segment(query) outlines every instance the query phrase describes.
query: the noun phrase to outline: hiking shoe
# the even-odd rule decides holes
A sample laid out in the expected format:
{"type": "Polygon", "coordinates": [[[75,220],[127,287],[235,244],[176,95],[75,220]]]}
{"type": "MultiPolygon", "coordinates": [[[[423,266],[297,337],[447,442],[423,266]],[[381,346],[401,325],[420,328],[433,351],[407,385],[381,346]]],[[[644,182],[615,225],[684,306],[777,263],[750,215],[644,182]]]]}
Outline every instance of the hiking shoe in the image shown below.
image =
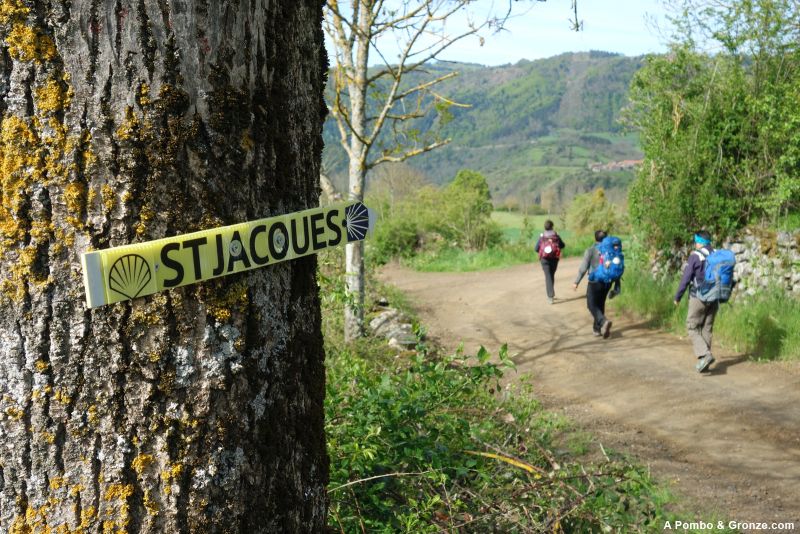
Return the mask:
{"type": "Polygon", "coordinates": [[[549,304],[553,304],[554,302],[554,298],[548,298],[548,302],[549,304]]]}
{"type": "Polygon", "coordinates": [[[597,331],[594,331],[593,329],[593,336],[598,337],[600,337],[602,335],[601,332],[597,331]]]}
{"type": "Polygon", "coordinates": [[[602,327],[602,337],[605,339],[609,338],[610,334],[610,330],[612,325],[612,321],[606,320],[602,327]]]}
{"type": "Polygon", "coordinates": [[[712,354],[708,353],[696,364],[696,368],[699,373],[702,373],[708,370],[710,366],[715,360],[712,354]]]}

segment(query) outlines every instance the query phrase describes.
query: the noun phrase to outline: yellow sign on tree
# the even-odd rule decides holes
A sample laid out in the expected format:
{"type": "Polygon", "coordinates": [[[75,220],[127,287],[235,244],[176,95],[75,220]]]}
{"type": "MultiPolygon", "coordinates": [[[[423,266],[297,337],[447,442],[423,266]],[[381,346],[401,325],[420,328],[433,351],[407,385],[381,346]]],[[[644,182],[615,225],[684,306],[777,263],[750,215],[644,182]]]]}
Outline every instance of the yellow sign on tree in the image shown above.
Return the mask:
{"type": "Polygon", "coordinates": [[[161,291],[252,269],[316,253],[326,248],[350,242],[363,240],[374,225],[373,213],[360,202],[352,201],[339,204],[146,242],[89,252],[82,255],[83,274],[87,306],[91,308],[132,299],[161,291]]]}

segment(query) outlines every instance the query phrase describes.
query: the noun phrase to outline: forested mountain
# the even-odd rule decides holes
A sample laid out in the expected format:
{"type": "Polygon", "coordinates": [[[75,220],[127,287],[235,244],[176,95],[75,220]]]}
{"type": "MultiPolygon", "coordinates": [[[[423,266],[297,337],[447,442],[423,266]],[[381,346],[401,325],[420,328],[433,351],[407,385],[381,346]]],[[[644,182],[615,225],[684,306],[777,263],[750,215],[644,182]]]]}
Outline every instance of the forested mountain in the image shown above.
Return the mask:
{"type": "MultiPolygon", "coordinates": [[[[611,190],[612,197],[620,198],[633,176],[632,170],[601,170],[597,165],[611,162],[640,159],[637,137],[624,134],[618,119],[627,97],[628,86],[633,75],[643,64],[643,57],[633,58],[602,52],[566,53],[545,59],[495,67],[458,63],[435,63],[407,83],[431,79],[455,71],[459,74],[436,87],[436,93],[457,103],[448,109],[453,118],[442,128],[443,136],[453,140],[449,145],[408,161],[408,165],[423,173],[434,183],[447,183],[462,167],[478,170],[488,178],[495,202],[510,200],[523,204],[534,202],[555,205],[576,193],[601,185],[611,190]]],[[[341,188],[346,180],[346,163],[333,122],[329,120],[325,133],[325,166],[341,188]]],[[[414,129],[425,131],[437,118],[433,113],[415,124],[414,129]]]]}

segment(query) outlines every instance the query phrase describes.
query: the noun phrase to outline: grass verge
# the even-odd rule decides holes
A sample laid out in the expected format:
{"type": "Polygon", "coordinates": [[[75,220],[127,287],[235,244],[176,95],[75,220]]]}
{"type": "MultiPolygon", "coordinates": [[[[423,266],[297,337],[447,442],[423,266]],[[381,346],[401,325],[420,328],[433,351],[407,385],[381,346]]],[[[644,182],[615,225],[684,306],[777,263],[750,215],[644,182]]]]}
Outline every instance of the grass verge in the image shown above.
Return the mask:
{"type": "MultiPolygon", "coordinates": [[[[538,256],[534,249],[538,237],[543,230],[544,221],[548,219],[557,220],[553,215],[541,215],[526,217],[520,214],[505,212],[493,212],[492,219],[499,226],[503,235],[503,243],[482,250],[470,251],[441,244],[433,249],[425,250],[402,260],[404,264],[418,271],[431,272],[459,272],[476,271],[507,267],[521,264],[538,262],[538,256]]],[[[592,235],[577,235],[568,230],[558,232],[567,245],[562,251],[562,257],[582,256],[585,250],[594,243],[592,235]]]]}
{"type": "MultiPolygon", "coordinates": [[[[774,287],[748,297],[737,295],[728,304],[722,304],[715,322],[714,333],[714,342],[754,360],[800,360],[800,330],[796,325],[800,324],[800,301],[774,287]]],[[[623,279],[623,292],[614,302],[619,308],[649,320],[652,326],[683,334],[685,330],[685,322],[688,300],[685,295],[679,307],[675,307],[672,302],[680,280],[677,276],[661,281],[654,281],[647,270],[627,269],[623,279]]]]}
{"type": "Polygon", "coordinates": [[[671,497],[652,480],[647,470],[608,450],[600,461],[584,458],[591,447],[591,436],[570,427],[564,419],[544,411],[535,399],[530,383],[519,379],[516,386],[501,386],[502,377],[515,369],[502,346],[494,356],[483,348],[476,354],[444,354],[420,341],[415,350],[396,353],[380,340],[365,338],[350,346],[342,343],[342,268],[333,256],[321,254],[321,282],[323,299],[323,321],[327,358],[326,430],[330,460],[330,527],[338,532],[659,532],[672,517],[666,510],[671,497]]]}

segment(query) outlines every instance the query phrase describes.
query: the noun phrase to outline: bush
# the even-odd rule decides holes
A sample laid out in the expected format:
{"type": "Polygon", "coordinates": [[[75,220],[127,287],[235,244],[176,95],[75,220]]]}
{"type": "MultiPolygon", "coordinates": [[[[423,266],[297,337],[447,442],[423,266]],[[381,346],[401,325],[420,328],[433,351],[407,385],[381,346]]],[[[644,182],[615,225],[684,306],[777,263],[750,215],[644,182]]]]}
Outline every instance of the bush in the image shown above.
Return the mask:
{"type": "Polygon", "coordinates": [[[624,218],[616,207],[607,200],[603,188],[598,188],[594,192],[576,196],[567,210],[566,218],[569,229],[579,234],[593,234],[595,230],[602,229],[609,233],[619,233],[627,230],[624,218]]]}
{"type": "Polygon", "coordinates": [[[381,218],[373,240],[375,259],[380,263],[386,262],[392,257],[408,258],[416,254],[422,248],[437,250],[443,240],[450,247],[459,247],[471,250],[480,250],[501,242],[502,234],[498,226],[491,221],[492,204],[487,183],[481,174],[467,170],[459,172],[452,183],[442,189],[431,186],[423,187],[401,199],[388,202],[385,196],[373,199],[381,218]]]}
{"type": "Polygon", "coordinates": [[[406,364],[383,367],[347,351],[336,353],[329,365],[327,429],[331,459],[331,523],[337,530],[378,532],[505,531],[550,531],[557,522],[567,531],[593,531],[606,527],[620,532],[659,526],[661,498],[645,470],[616,460],[604,464],[602,468],[586,469],[572,459],[550,452],[563,423],[545,413],[530,397],[531,392],[506,390],[502,396],[496,396],[503,371],[510,363],[502,348],[499,364],[490,363],[489,353],[482,349],[474,358],[459,353],[439,359],[419,351],[406,364]]]}
{"type": "Polygon", "coordinates": [[[380,264],[385,263],[395,257],[410,257],[417,248],[422,231],[418,222],[409,218],[392,217],[382,220],[377,224],[371,245],[375,260],[380,264]]]}

